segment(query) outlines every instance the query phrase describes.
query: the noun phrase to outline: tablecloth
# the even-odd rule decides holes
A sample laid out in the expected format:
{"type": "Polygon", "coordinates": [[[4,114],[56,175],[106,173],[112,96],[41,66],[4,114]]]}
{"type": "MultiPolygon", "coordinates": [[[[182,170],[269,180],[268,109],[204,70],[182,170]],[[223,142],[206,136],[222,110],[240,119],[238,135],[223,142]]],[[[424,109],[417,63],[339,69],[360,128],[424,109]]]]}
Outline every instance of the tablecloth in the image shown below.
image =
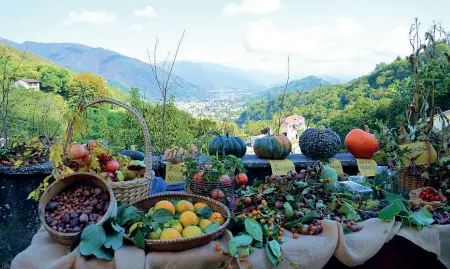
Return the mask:
{"type": "MultiPolygon", "coordinates": [[[[400,222],[383,222],[378,219],[370,219],[360,223],[365,227],[358,233],[344,234],[341,225],[335,221],[324,220],[322,224],[324,229],[320,235],[300,235],[298,239],[293,239],[291,233],[286,230],[284,237],[288,240],[281,245],[284,259],[278,268],[292,268],[291,262],[296,262],[301,268],[306,269],[322,268],[333,255],[344,264],[350,266],[360,265],[375,255],[385,243],[392,239],[394,235],[399,235],[428,251],[435,253],[442,263],[450,269],[450,225],[434,225],[427,227],[420,231],[414,228],[402,227],[400,222]]],[[[147,253],[131,245],[125,245],[115,253],[113,261],[108,261],[84,257],[80,255],[78,246],[74,251],[70,252],[70,247],[61,245],[51,239],[51,237],[42,226],[34,236],[29,247],[15,257],[11,264],[11,269],[54,269],[94,268],[133,269],[182,269],[216,268],[223,261],[227,261],[231,258],[215,250],[215,241],[194,249],[178,252],[151,252],[147,253]]],[[[249,263],[258,269],[274,268],[266,256],[263,249],[257,249],[249,258],[249,263]]],[[[228,241],[232,239],[232,233],[225,229],[223,236],[217,240],[225,249],[228,241]]],[[[246,264],[233,261],[234,268],[246,269],[246,264]]]]}

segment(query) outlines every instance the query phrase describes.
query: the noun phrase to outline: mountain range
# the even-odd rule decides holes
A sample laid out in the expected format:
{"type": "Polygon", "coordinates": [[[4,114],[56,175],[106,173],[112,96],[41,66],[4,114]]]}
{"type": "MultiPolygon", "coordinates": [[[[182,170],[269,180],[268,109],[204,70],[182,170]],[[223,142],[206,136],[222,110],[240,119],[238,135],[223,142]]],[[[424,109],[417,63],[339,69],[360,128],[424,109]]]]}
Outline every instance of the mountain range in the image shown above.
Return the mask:
{"type": "MultiPolygon", "coordinates": [[[[43,43],[28,41],[18,43],[0,37],[0,42],[15,48],[36,54],[57,64],[76,72],[90,72],[101,76],[111,85],[127,92],[132,87],[136,87],[145,92],[147,100],[160,100],[161,93],[153,74],[151,65],[142,61],[102,48],[96,48],[74,43],[43,43]]],[[[268,82],[282,82],[278,76],[265,75],[255,72],[248,72],[235,68],[209,63],[182,61],[177,61],[174,66],[173,71],[175,79],[170,89],[170,94],[183,101],[209,99],[215,96],[209,92],[219,89],[248,89],[248,93],[270,98],[281,92],[283,85],[272,88],[266,86],[268,82]]],[[[288,86],[288,91],[312,89],[329,83],[318,77],[311,76],[300,80],[291,81],[288,86]]],[[[155,69],[160,79],[164,71],[162,63],[158,63],[155,69]]],[[[334,80],[330,76],[329,80],[334,80]]]]}

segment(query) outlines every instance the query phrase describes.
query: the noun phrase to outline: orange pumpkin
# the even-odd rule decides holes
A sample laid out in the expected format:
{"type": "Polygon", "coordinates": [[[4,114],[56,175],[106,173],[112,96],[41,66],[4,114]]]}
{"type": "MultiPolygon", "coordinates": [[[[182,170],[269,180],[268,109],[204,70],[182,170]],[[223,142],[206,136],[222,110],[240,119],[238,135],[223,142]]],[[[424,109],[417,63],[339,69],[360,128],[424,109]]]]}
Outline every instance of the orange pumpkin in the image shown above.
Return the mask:
{"type": "Polygon", "coordinates": [[[360,129],[354,129],[349,132],[344,140],[344,144],[348,151],[356,158],[365,158],[369,159],[373,157],[374,153],[378,151],[379,147],[379,142],[374,135],[370,133],[367,125],[364,125],[365,131],[360,129]]]}

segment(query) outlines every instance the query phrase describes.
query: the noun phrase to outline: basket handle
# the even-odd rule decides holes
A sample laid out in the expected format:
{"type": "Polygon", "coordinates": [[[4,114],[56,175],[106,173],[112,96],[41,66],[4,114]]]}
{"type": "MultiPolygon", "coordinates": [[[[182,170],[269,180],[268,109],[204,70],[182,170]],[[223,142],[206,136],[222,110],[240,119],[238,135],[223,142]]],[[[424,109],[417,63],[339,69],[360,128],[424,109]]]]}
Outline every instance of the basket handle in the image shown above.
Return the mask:
{"type": "MultiPolygon", "coordinates": [[[[136,116],[140,123],[143,132],[145,144],[146,169],[145,172],[144,177],[150,179],[150,185],[152,178],[152,154],[151,147],[150,134],[149,129],[142,115],[134,108],[120,101],[110,98],[105,97],[101,98],[95,99],[81,105],[82,111],[86,110],[86,108],[92,105],[103,103],[111,103],[119,106],[127,110],[136,116]]],[[[68,125],[67,129],[67,133],[66,150],[70,140],[71,140],[73,121],[72,119],[68,125]]]]}
{"type": "Polygon", "coordinates": [[[213,134],[218,135],[221,141],[222,147],[222,155],[225,156],[225,146],[224,142],[222,138],[222,136],[218,131],[213,130],[209,131],[203,136],[203,137],[199,146],[199,153],[197,159],[198,164],[200,161],[200,157],[202,148],[205,141],[207,137],[211,134],[213,134]]]}

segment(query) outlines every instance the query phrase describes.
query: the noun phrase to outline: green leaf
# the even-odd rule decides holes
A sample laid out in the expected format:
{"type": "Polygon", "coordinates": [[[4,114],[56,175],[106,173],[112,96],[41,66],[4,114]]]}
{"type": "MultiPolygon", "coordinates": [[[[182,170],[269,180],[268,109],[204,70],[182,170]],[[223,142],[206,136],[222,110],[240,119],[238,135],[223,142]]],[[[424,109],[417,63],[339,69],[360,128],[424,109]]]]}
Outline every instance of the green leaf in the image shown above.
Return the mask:
{"type": "Polygon", "coordinates": [[[84,256],[88,256],[93,254],[99,250],[102,247],[106,240],[106,235],[105,231],[103,227],[98,225],[88,225],[82,232],[81,236],[80,249],[80,253],[84,256]]]}
{"type": "Polygon", "coordinates": [[[152,220],[159,223],[165,223],[172,219],[173,217],[173,215],[169,210],[162,208],[155,211],[152,217],[152,220]]]}
{"type": "Polygon", "coordinates": [[[391,203],[392,203],[396,200],[398,199],[403,200],[405,200],[405,198],[400,195],[391,193],[386,193],[385,198],[385,199],[391,203]]]}
{"type": "Polygon", "coordinates": [[[115,250],[117,250],[122,247],[123,243],[123,239],[124,231],[119,232],[113,231],[112,231],[106,235],[106,240],[104,244],[105,247],[107,248],[111,248],[115,250]]]}
{"type": "Polygon", "coordinates": [[[120,207],[119,206],[118,213],[116,219],[117,224],[121,225],[121,226],[125,224],[129,221],[134,219],[138,216],[139,216],[137,208],[133,206],[128,206],[123,209],[122,211],[120,207]]]}
{"type": "Polygon", "coordinates": [[[256,248],[262,248],[263,246],[262,242],[260,241],[254,241],[256,242],[252,245],[256,248]]]}
{"type": "Polygon", "coordinates": [[[327,165],[323,165],[323,168],[320,177],[322,179],[332,179],[334,183],[337,182],[338,178],[338,177],[337,173],[335,169],[327,165]]]}
{"type": "Polygon", "coordinates": [[[341,207],[341,212],[345,214],[347,219],[349,220],[358,221],[361,219],[360,217],[352,206],[346,203],[341,207]]]}
{"type": "Polygon", "coordinates": [[[115,231],[120,233],[121,232],[125,232],[125,229],[117,224],[113,222],[111,222],[111,226],[115,231]]]}
{"type": "Polygon", "coordinates": [[[237,254],[238,254],[237,251],[240,247],[249,245],[252,243],[253,239],[251,236],[243,234],[235,237],[228,242],[228,250],[229,250],[231,255],[234,256],[237,254]]]}
{"type": "Polygon", "coordinates": [[[204,233],[206,234],[211,232],[215,230],[220,227],[220,223],[219,222],[215,222],[210,224],[205,228],[204,233]]]}
{"type": "Polygon", "coordinates": [[[102,247],[97,251],[94,254],[96,258],[100,259],[104,259],[110,261],[114,260],[113,259],[114,253],[111,249],[106,249],[102,247]]]}
{"type": "Polygon", "coordinates": [[[142,161],[136,160],[134,160],[130,162],[128,166],[136,166],[145,167],[145,163],[142,161]]]}
{"type": "Polygon", "coordinates": [[[424,226],[428,226],[431,225],[434,221],[432,214],[425,208],[420,208],[422,209],[418,211],[411,214],[412,218],[414,218],[413,224],[415,220],[416,221],[424,226]]]}
{"type": "Polygon", "coordinates": [[[145,243],[144,236],[142,232],[141,228],[137,228],[136,235],[135,233],[134,240],[134,245],[135,245],[139,248],[144,249],[145,247],[145,243]]]}
{"type": "Polygon", "coordinates": [[[392,221],[395,216],[399,214],[402,210],[402,203],[400,199],[398,199],[393,202],[393,203],[386,207],[381,210],[378,214],[378,218],[384,221],[392,221]]]}
{"type": "Polygon", "coordinates": [[[282,257],[281,256],[281,249],[279,243],[275,240],[269,241],[269,244],[270,249],[274,255],[278,258],[282,257]]]}
{"type": "Polygon", "coordinates": [[[304,189],[301,193],[303,195],[307,193],[311,190],[311,187],[308,187],[304,189]]]}
{"type": "Polygon", "coordinates": [[[301,219],[301,223],[308,223],[314,220],[315,219],[320,217],[320,215],[315,211],[311,211],[311,212],[307,214],[303,217],[301,219]]]}
{"type": "Polygon", "coordinates": [[[292,217],[294,215],[294,211],[291,205],[289,204],[291,203],[286,202],[283,204],[284,210],[285,208],[285,213],[288,218],[292,217]]]}
{"type": "Polygon", "coordinates": [[[269,244],[266,244],[264,247],[267,255],[272,264],[276,267],[277,267],[279,263],[278,264],[278,259],[272,252],[269,246],[269,244]]]}
{"type": "Polygon", "coordinates": [[[294,202],[294,197],[291,195],[286,195],[286,200],[290,202],[294,202]]]}
{"type": "Polygon", "coordinates": [[[120,181],[124,181],[124,177],[123,173],[119,170],[117,170],[116,173],[116,175],[119,180],[120,181]]]}
{"type": "Polygon", "coordinates": [[[263,191],[263,194],[269,194],[275,191],[277,189],[275,188],[270,188],[268,189],[263,191]]]}
{"type": "Polygon", "coordinates": [[[262,241],[262,230],[260,225],[256,220],[252,218],[246,217],[244,222],[246,231],[256,240],[258,241],[262,241]]]}
{"type": "Polygon", "coordinates": [[[203,207],[198,210],[197,209],[195,213],[205,219],[210,217],[212,215],[213,211],[211,207],[207,206],[203,207]]]}

